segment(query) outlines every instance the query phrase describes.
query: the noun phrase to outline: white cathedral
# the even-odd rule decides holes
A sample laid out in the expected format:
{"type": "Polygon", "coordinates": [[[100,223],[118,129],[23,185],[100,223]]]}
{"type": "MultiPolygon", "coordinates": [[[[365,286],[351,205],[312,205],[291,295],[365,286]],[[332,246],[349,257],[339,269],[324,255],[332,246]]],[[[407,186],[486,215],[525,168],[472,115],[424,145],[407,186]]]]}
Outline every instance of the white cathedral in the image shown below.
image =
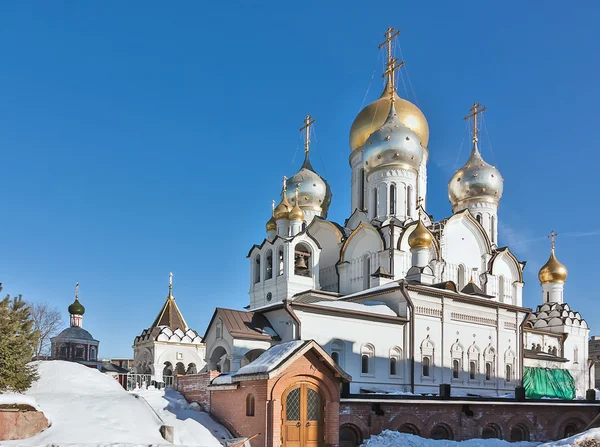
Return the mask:
{"type": "MultiPolygon", "coordinates": [[[[231,375],[276,344],[296,340],[316,340],[352,378],[349,393],[439,393],[439,384],[451,384],[453,395],[503,396],[514,392],[516,386],[524,384],[530,397],[539,397],[540,390],[560,382],[561,397],[580,397],[595,383],[588,359],[589,329],[584,319],[566,303],[563,291],[568,272],[555,256],[553,232],[550,258],[539,272],[541,300],[535,311],[523,307],[524,265],[509,248],[498,245],[498,211],[503,192],[503,179],[498,169],[484,161],[478,148],[478,116],[486,109],[475,103],[468,118],[473,118],[472,150],[466,162],[451,178],[447,189],[453,215],[436,221],[426,211],[429,126],[424,115],[414,104],[398,96],[394,85],[395,70],[403,65],[391,55],[392,29],[388,31],[387,83],[380,98],[365,107],[356,118],[350,130],[351,214],[343,225],[326,219],[332,195],[328,182],[317,173],[309,160],[311,117],[305,119],[305,158],[299,172],[284,180],[281,198],[266,225],[266,238],[250,249],[250,302],[245,311],[217,308],[202,340],[206,364],[195,365],[231,375]]],[[[164,368],[160,360],[146,358],[157,373],[164,368]]],[[[171,327],[170,333],[190,329],[171,327]]],[[[180,348],[173,342],[173,352],[180,348]]]]}

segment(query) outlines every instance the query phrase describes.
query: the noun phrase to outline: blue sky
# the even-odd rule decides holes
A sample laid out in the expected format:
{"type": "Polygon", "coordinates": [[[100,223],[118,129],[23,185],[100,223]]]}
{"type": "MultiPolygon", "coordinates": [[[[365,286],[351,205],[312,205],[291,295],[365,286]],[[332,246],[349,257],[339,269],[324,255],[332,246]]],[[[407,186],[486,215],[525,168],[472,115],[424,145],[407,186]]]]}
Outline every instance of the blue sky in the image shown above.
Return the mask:
{"type": "Polygon", "coordinates": [[[437,220],[451,214],[447,193],[447,181],[468,156],[468,134],[463,117],[475,99],[488,107],[481,147],[484,158],[499,168],[506,182],[499,215],[500,245],[509,245],[520,259],[528,261],[525,273],[524,305],[534,306],[542,299],[536,272],[549,255],[548,233],[557,230],[557,256],[569,269],[565,298],[594,328],[600,323],[594,272],[599,271],[598,153],[595,140],[599,111],[597,2],[577,2],[577,9],[557,1],[535,2],[273,2],[37,2],[0,2],[0,149],[3,171],[0,276],[5,292],[49,302],[63,310],[73,301],[75,280],[80,282],[80,299],[87,309],[83,324],[100,342],[100,357],[131,356],[133,338],[152,322],[167,296],[168,272],[174,272],[174,293],[188,323],[202,333],[215,306],[240,308],[248,303],[248,249],[262,240],[271,200],[278,196],[282,175],[292,175],[301,165],[302,139],[299,129],[307,112],[316,119],[312,158],[314,167],[330,182],[334,195],[329,217],[342,223],[350,211],[348,130],[360,108],[380,94],[383,55],[376,48],[389,25],[402,29],[399,41],[407,68],[404,74],[409,99],[421,107],[431,125],[428,208],[437,220]]]}

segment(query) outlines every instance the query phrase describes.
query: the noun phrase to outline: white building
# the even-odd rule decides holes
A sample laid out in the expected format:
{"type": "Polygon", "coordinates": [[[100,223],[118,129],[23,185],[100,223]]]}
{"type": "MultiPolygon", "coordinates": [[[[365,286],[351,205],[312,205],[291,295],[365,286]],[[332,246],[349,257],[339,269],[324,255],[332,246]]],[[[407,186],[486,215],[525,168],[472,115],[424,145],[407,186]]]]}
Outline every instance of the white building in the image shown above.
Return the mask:
{"type": "Polygon", "coordinates": [[[205,346],[200,335],[188,326],[175,301],[172,291],[172,284],[170,280],[169,293],[165,302],[157,316],[151,325],[135,338],[133,347],[134,353],[134,367],[136,373],[150,375],[152,381],[161,382],[171,379],[172,375],[179,375],[196,373],[204,368],[205,346]]]}
{"type": "MultiPolygon", "coordinates": [[[[295,339],[315,339],[352,378],[350,393],[393,392],[438,393],[440,383],[452,384],[452,394],[505,395],[521,384],[523,371],[567,370],[575,381],[571,391],[582,396],[593,381],[593,373],[587,365],[589,328],[579,314],[568,306],[562,292],[567,270],[555,259],[553,242],[551,260],[540,270],[543,298],[535,313],[523,307],[523,270],[525,266],[507,247],[499,246],[498,215],[504,181],[499,171],[483,159],[478,147],[477,116],[486,109],[477,104],[472,107],[473,129],[472,150],[464,165],[451,177],[447,192],[454,214],[438,221],[427,213],[427,165],[429,158],[429,128],[425,116],[415,105],[395,94],[393,69],[389,69],[387,84],[380,98],[360,111],[350,131],[351,214],[342,225],[326,219],[332,196],[329,185],[313,168],[309,159],[311,118],[307,116],[305,158],[300,171],[284,181],[280,201],[266,225],[267,236],[250,250],[250,301],[247,312],[218,309],[205,335],[208,368],[232,372],[274,344],[295,339]]],[[[396,63],[390,58],[388,68],[396,63]]]]}

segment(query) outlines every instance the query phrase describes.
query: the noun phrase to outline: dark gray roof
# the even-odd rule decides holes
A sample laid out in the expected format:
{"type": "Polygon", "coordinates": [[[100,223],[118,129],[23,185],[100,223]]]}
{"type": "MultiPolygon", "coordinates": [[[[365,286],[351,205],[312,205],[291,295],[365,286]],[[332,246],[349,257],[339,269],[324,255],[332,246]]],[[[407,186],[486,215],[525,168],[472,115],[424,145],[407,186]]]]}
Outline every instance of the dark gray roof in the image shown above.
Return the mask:
{"type": "Polygon", "coordinates": [[[70,339],[95,340],[91,334],[86,330],[82,328],[78,327],[70,327],[65,329],[55,337],[57,338],[70,339]]]}

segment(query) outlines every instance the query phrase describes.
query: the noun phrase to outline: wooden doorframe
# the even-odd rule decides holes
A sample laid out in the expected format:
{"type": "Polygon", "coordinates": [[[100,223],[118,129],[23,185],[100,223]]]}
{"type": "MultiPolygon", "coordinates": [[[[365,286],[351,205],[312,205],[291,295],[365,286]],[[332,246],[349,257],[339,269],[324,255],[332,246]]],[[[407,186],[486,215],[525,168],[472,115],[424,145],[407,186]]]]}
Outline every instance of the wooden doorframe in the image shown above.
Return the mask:
{"type": "MultiPolygon", "coordinates": [[[[320,398],[320,419],[318,422],[318,447],[325,444],[324,436],[325,430],[325,415],[326,399],[324,394],[319,387],[313,383],[304,381],[295,383],[286,389],[282,395],[281,401],[282,405],[281,421],[282,447],[288,445],[293,446],[306,447],[310,421],[307,420],[307,416],[308,388],[317,392],[320,398]],[[299,441],[290,441],[286,440],[287,429],[286,431],[287,413],[287,399],[289,394],[296,389],[300,389],[300,410],[299,420],[296,425],[299,423],[299,441]]],[[[314,447],[314,441],[309,444],[314,447]]]]}

